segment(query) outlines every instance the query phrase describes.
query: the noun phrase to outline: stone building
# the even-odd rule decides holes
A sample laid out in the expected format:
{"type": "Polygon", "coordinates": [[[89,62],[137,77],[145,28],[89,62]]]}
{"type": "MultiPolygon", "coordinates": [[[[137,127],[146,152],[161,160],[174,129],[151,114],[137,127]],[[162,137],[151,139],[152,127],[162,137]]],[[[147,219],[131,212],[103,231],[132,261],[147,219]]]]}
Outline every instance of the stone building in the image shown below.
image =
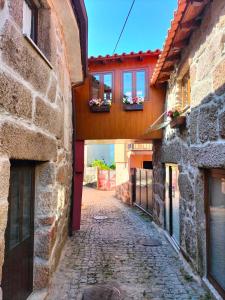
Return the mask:
{"type": "MultiPolygon", "coordinates": [[[[180,0],[161,54],[151,80],[152,84],[162,88],[166,87],[165,111],[178,109],[186,119],[186,125],[170,128],[169,117],[165,116],[161,126],[165,128],[162,143],[157,143],[154,153],[155,167],[157,185],[154,187],[155,219],[168,233],[176,246],[193,267],[201,276],[210,288],[214,287],[224,300],[225,294],[225,187],[225,2],[220,0],[206,1],[192,1],[180,0]],[[165,181],[165,189],[162,193],[165,181]]],[[[176,123],[179,119],[173,119],[176,123]]]]}
{"type": "Polygon", "coordinates": [[[86,71],[86,41],[87,19],[83,0],[70,1],[52,0],[0,0],[0,183],[1,187],[0,192],[0,299],[8,300],[19,299],[26,299],[34,291],[43,291],[43,298],[52,275],[57,265],[62,248],[68,235],[69,211],[71,201],[73,168],[72,169],[73,153],[73,123],[72,86],[83,82],[86,71]]]}

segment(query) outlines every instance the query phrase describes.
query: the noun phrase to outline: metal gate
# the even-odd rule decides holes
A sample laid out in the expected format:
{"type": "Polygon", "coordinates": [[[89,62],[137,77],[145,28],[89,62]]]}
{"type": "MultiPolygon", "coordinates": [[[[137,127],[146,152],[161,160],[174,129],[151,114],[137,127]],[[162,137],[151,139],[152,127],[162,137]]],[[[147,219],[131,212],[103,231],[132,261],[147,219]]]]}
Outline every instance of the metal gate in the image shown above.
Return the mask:
{"type": "Polygon", "coordinates": [[[152,193],[152,182],[153,172],[152,170],[144,169],[134,169],[133,184],[133,200],[134,204],[151,215],[152,215],[153,210],[152,193]]]}

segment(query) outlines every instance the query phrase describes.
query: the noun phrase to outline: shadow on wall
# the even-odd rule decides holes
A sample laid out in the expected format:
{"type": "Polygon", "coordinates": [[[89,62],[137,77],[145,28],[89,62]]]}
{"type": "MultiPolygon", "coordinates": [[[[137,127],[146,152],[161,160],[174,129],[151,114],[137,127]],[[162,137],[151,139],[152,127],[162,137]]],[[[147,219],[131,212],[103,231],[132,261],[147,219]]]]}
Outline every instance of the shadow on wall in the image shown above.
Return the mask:
{"type": "MultiPolygon", "coordinates": [[[[212,93],[210,93],[195,107],[187,115],[187,122],[186,129],[173,131],[169,132],[164,141],[162,148],[162,163],[174,163],[178,165],[179,169],[180,211],[180,246],[187,259],[198,272],[203,276],[206,271],[206,226],[204,180],[205,170],[215,168],[225,168],[225,102],[224,98],[225,94],[225,83],[223,83],[212,93]]],[[[225,62],[216,67],[213,80],[220,81],[224,81],[224,68],[225,62]]],[[[157,196],[164,204],[164,199],[158,192],[157,196]]]]}

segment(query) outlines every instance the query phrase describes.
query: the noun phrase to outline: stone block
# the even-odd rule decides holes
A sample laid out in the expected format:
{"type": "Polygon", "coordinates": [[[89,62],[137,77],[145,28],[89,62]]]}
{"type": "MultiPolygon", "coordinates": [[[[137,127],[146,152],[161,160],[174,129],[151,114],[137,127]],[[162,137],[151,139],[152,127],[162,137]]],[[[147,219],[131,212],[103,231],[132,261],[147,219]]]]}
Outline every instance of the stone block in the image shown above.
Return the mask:
{"type": "Polygon", "coordinates": [[[188,219],[185,223],[185,233],[186,231],[185,238],[185,245],[187,253],[192,259],[196,261],[197,255],[197,248],[196,229],[196,225],[192,224],[193,223],[189,220],[188,219]]]}
{"type": "Polygon", "coordinates": [[[18,26],[22,29],[23,23],[23,1],[21,0],[9,0],[9,12],[14,21],[16,22],[18,26]]]}
{"type": "Polygon", "coordinates": [[[180,173],[179,176],[178,180],[179,188],[180,193],[181,197],[187,201],[193,201],[194,199],[194,193],[192,184],[187,174],[183,173],[180,173]]]}
{"type": "Polygon", "coordinates": [[[225,59],[217,65],[213,73],[213,89],[214,89],[216,94],[219,95],[221,95],[225,93],[225,59]]]}
{"type": "Polygon", "coordinates": [[[0,108],[2,108],[9,112],[10,113],[19,116],[19,117],[31,119],[32,117],[32,97],[31,92],[20,83],[15,80],[5,73],[0,73],[0,108]]]}
{"type": "Polygon", "coordinates": [[[0,204],[0,237],[3,236],[4,236],[5,230],[7,225],[8,213],[8,202],[6,201],[1,201],[0,204]]]}
{"type": "Polygon", "coordinates": [[[10,169],[10,164],[8,159],[1,158],[3,159],[0,159],[0,194],[0,202],[5,200],[6,202],[8,198],[9,187],[10,169]]]}
{"type": "MultiPolygon", "coordinates": [[[[1,283],[2,275],[2,268],[4,261],[5,248],[5,244],[4,235],[0,235],[0,281],[1,283]]],[[[1,296],[0,298],[1,300],[1,296]]]]}
{"type": "Polygon", "coordinates": [[[47,95],[49,100],[53,103],[55,103],[56,98],[57,86],[57,80],[53,77],[52,76],[51,82],[47,95]]]}
{"type": "Polygon", "coordinates": [[[225,143],[211,143],[201,147],[195,146],[191,146],[191,149],[190,162],[193,166],[207,168],[225,168],[225,143]]]}
{"type": "Polygon", "coordinates": [[[0,0],[0,9],[3,9],[5,4],[5,0],[0,0]]]}
{"type": "Polygon", "coordinates": [[[182,149],[180,143],[177,141],[175,141],[168,144],[169,145],[164,145],[163,147],[162,162],[168,163],[166,162],[173,163],[178,163],[180,162],[182,158],[181,151],[182,149]]]}
{"type": "Polygon", "coordinates": [[[43,217],[39,217],[38,220],[39,224],[45,226],[49,226],[50,224],[50,226],[55,222],[56,218],[55,216],[41,216],[43,217]]]}
{"type": "Polygon", "coordinates": [[[54,224],[53,226],[44,228],[44,227],[40,229],[36,230],[34,239],[35,241],[35,247],[34,245],[35,252],[35,256],[48,260],[50,258],[56,239],[56,227],[54,224]]]}
{"type": "Polygon", "coordinates": [[[35,259],[34,266],[34,277],[33,281],[34,285],[34,290],[42,289],[47,288],[50,280],[51,274],[50,269],[49,262],[37,259],[35,259]]]}
{"type": "Polygon", "coordinates": [[[38,43],[37,41],[38,46],[48,59],[49,60],[51,61],[51,53],[52,49],[56,46],[51,44],[51,38],[50,33],[52,24],[51,23],[51,10],[47,8],[43,7],[40,7],[38,11],[38,43]]]}
{"type": "Polygon", "coordinates": [[[41,99],[39,97],[37,98],[36,99],[36,109],[34,119],[34,123],[38,126],[46,130],[55,135],[59,138],[62,136],[63,121],[63,117],[62,113],[46,103],[41,99]]]}
{"type": "Polygon", "coordinates": [[[219,133],[222,138],[225,139],[225,112],[224,112],[220,114],[219,117],[219,133]]]}
{"type": "Polygon", "coordinates": [[[207,142],[208,141],[213,141],[217,139],[218,138],[217,125],[218,111],[216,106],[214,105],[209,105],[205,107],[203,107],[201,108],[199,114],[198,122],[199,140],[203,143],[207,142]]]}
{"type": "Polygon", "coordinates": [[[37,197],[36,206],[37,212],[36,212],[38,217],[47,217],[54,216],[57,210],[57,195],[55,191],[51,190],[49,191],[40,191],[37,193],[37,197]]]}
{"type": "Polygon", "coordinates": [[[207,80],[203,80],[203,81],[193,86],[191,93],[192,100],[192,104],[195,106],[200,105],[198,104],[204,103],[205,99],[207,102],[209,97],[211,100],[212,96],[211,94],[212,92],[212,87],[211,81],[207,80]]]}
{"type": "Polygon", "coordinates": [[[7,154],[11,158],[17,159],[32,160],[44,161],[51,160],[55,160],[57,155],[57,147],[56,140],[40,132],[28,129],[28,128],[21,125],[16,124],[10,121],[4,121],[0,123],[0,153],[7,154]]]}
{"type": "Polygon", "coordinates": [[[48,185],[53,185],[55,182],[56,176],[56,172],[55,168],[56,168],[55,164],[51,162],[47,162],[45,163],[40,164],[36,167],[36,171],[38,182],[38,186],[41,187],[45,187],[48,185]]]}
{"type": "Polygon", "coordinates": [[[190,125],[190,138],[191,144],[193,144],[197,143],[197,133],[198,127],[197,129],[198,124],[198,120],[199,112],[198,110],[193,110],[195,111],[191,111],[189,123],[190,125]]]}
{"type": "Polygon", "coordinates": [[[59,167],[57,171],[57,175],[56,178],[57,182],[63,185],[69,185],[70,180],[71,178],[69,172],[69,167],[65,165],[64,165],[60,167],[59,167]]]}
{"type": "Polygon", "coordinates": [[[39,92],[45,94],[47,90],[51,70],[47,64],[40,55],[28,41],[24,38],[22,34],[19,34],[17,30],[7,21],[3,31],[3,32],[0,36],[0,48],[2,56],[2,60],[12,68],[19,74],[28,82],[39,92]]]}

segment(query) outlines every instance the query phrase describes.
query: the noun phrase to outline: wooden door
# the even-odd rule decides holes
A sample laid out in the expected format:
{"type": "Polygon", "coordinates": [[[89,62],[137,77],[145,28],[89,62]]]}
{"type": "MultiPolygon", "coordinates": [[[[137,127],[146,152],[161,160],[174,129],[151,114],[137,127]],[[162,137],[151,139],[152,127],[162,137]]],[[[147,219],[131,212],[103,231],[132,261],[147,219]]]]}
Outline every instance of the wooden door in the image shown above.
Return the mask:
{"type": "Polygon", "coordinates": [[[33,281],[33,246],[34,224],[34,164],[23,162],[12,162],[11,166],[10,177],[9,204],[7,229],[6,230],[5,238],[6,242],[5,257],[3,268],[2,289],[3,287],[3,300],[25,300],[32,291],[33,281]]]}

